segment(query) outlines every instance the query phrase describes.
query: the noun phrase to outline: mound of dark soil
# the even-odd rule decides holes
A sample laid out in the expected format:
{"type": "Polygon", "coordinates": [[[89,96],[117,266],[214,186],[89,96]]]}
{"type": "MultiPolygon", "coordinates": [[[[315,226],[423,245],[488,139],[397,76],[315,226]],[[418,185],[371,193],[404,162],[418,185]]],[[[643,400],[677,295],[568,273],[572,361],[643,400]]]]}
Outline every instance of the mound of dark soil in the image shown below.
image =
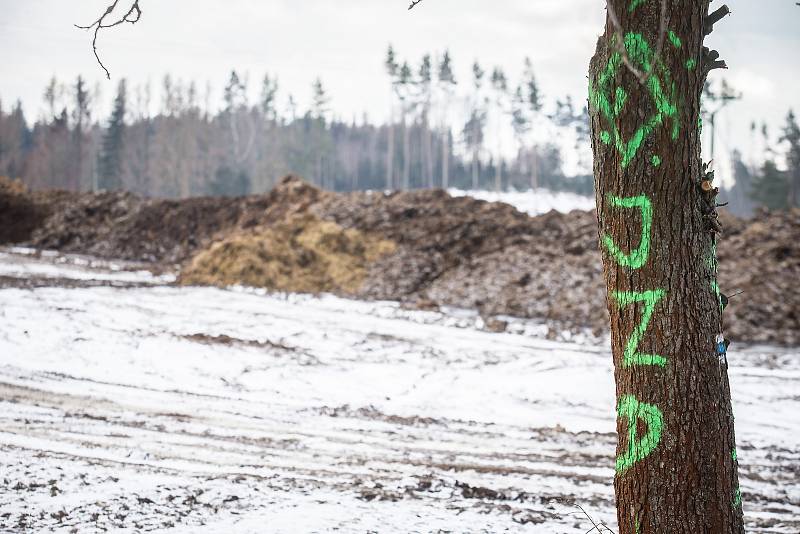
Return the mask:
{"type": "Polygon", "coordinates": [[[159,263],[181,263],[191,257],[194,253],[235,230],[280,221],[293,214],[305,211],[309,205],[319,200],[325,193],[293,177],[286,177],[280,187],[268,194],[243,197],[198,197],[180,200],[164,199],[145,199],[127,192],[77,193],[53,192],[33,197],[36,204],[51,215],[32,233],[28,243],[36,247],[126,260],[159,263]]]}
{"type": "Polygon", "coordinates": [[[18,243],[29,240],[34,230],[43,223],[47,215],[47,210],[37,205],[20,182],[0,177],[0,244],[18,243]]]}
{"type": "Polygon", "coordinates": [[[444,191],[431,190],[390,194],[354,193],[330,197],[313,208],[322,217],[332,219],[343,226],[378,231],[399,245],[396,253],[385,257],[374,264],[362,290],[363,296],[382,299],[407,299],[477,309],[484,315],[504,314],[548,319],[557,327],[569,328],[578,325],[602,332],[607,324],[601,266],[596,244],[596,222],[592,212],[574,211],[568,214],[553,212],[532,218],[505,204],[486,202],[467,197],[451,197],[444,191]]]}
{"type": "MultiPolygon", "coordinates": [[[[530,217],[505,204],[487,202],[431,190],[387,194],[364,192],[335,194],[322,191],[295,177],[286,177],[270,194],[238,198],[197,198],[182,200],[143,199],[127,193],[76,194],[62,193],[13,193],[16,209],[25,214],[10,241],[26,241],[34,246],[128,260],[186,264],[184,282],[216,284],[247,283],[278,289],[295,288],[293,280],[324,280],[325,284],[302,284],[307,291],[324,290],[367,298],[399,300],[428,309],[440,305],[477,308],[485,317],[504,314],[543,319],[556,328],[606,330],[608,321],[594,213],[577,211],[530,217]],[[292,239],[303,245],[292,248],[292,239]],[[382,248],[382,240],[393,245],[382,248]]],[[[725,232],[719,246],[720,284],[724,293],[745,292],[731,300],[725,314],[726,334],[735,341],[759,341],[800,345],[800,292],[794,287],[800,273],[800,209],[787,212],[761,213],[751,222],[723,216],[725,232]]]]}
{"type": "Polygon", "coordinates": [[[97,194],[78,194],[61,209],[54,212],[32,236],[31,243],[37,247],[138,261],[179,263],[200,246],[206,244],[214,234],[234,226],[241,215],[241,202],[234,199],[193,198],[184,201],[166,200],[146,200],[129,193],[106,192],[97,194]]]}
{"type": "Polygon", "coordinates": [[[800,250],[800,209],[796,208],[788,211],[759,211],[752,220],[744,221],[729,218],[723,222],[726,231],[719,245],[719,275],[722,292],[731,295],[742,290],[741,295],[731,298],[724,315],[726,328],[735,338],[756,342],[779,342],[790,345],[800,345],[800,250]]]}

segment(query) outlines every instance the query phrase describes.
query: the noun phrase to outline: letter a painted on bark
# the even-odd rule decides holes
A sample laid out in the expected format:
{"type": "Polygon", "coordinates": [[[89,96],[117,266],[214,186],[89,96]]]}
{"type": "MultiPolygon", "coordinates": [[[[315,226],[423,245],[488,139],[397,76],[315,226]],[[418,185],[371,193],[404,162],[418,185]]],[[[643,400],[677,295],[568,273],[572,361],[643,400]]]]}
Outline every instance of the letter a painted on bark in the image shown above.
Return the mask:
{"type": "Polygon", "coordinates": [[[621,476],[635,464],[649,456],[660,442],[663,428],[663,413],[655,406],[639,401],[632,395],[623,395],[620,399],[617,412],[618,417],[624,417],[627,421],[628,432],[627,449],[623,454],[617,457],[615,466],[617,474],[621,476]],[[641,437],[637,436],[637,420],[642,420],[647,426],[647,432],[641,437]]]}

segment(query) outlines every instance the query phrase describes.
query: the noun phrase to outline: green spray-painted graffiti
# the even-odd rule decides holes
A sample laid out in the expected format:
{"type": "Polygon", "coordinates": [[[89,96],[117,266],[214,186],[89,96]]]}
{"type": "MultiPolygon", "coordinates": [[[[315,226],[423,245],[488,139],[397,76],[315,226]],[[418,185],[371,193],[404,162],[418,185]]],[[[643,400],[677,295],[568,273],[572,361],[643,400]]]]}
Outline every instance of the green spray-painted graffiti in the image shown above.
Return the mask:
{"type": "Polygon", "coordinates": [[[724,305],[720,288],[717,280],[711,280],[710,285],[712,290],[716,296],[720,309],[720,311],[724,311],[724,305]]]}
{"type": "Polygon", "coordinates": [[[676,48],[681,48],[682,44],[680,38],[676,35],[674,31],[670,30],[669,29],[667,36],[671,44],[676,48]]]}
{"type": "Polygon", "coordinates": [[[655,354],[646,354],[638,352],[638,347],[649,324],[656,305],[665,296],[666,292],[663,288],[641,292],[627,292],[615,291],[613,295],[619,307],[623,308],[634,303],[645,303],[639,323],[631,334],[625,346],[623,356],[623,368],[639,365],[652,365],[662,367],[666,365],[667,361],[665,357],[655,354]]]}
{"type": "Polygon", "coordinates": [[[717,252],[717,246],[715,241],[713,241],[708,254],[706,257],[706,266],[712,274],[716,272],[718,267],[717,252]]]}
{"type": "Polygon", "coordinates": [[[711,246],[705,262],[707,268],[712,279],[710,282],[710,286],[712,291],[716,297],[721,311],[724,311],[724,306],[722,294],[717,279],[718,262],[717,255],[717,245],[714,239],[711,246]]]}
{"type": "Polygon", "coordinates": [[[630,4],[628,9],[629,13],[632,12],[638,7],[643,4],[647,0],[631,0],[630,4]]]}
{"type": "MultiPolygon", "coordinates": [[[[680,129],[676,86],[664,64],[640,33],[629,32],[623,36],[621,44],[614,35],[610,44],[612,52],[606,65],[601,68],[596,79],[589,80],[589,100],[591,108],[598,112],[605,125],[598,138],[602,144],[612,146],[620,156],[620,166],[624,169],[628,167],[658,128],[667,127],[672,140],[677,140],[680,129]],[[627,137],[629,130],[623,135],[620,118],[626,106],[631,100],[627,91],[619,83],[620,69],[627,62],[646,89],[643,94],[649,95],[654,111],[627,137]]],[[[657,406],[641,402],[633,395],[625,394],[620,396],[617,412],[618,417],[626,419],[628,431],[625,452],[616,458],[616,472],[619,477],[637,463],[648,457],[660,443],[664,424],[663,414],[657,406]],[[643,436],[637,436],[640,421],[646,425],[647,430],[643,436]]],[[[612,291],[611,295],[620,309],[633,304],[644,304],[639,314],[639,321],[627,340],[623,349],[622,368],[641,366],[666,367],[667,357],[639,352],[639,346],[648,328],[656,307],[668,293],[663,288],[644,291],[612,291]]],[[[651,199],[644,194],[625,198],[609,195],[609,202],[612,208],[639,209],[641,216],[641,237],[638,247],[625,253],[608,233],[603,233],[601,243],[618,266],[637,270],[646,264],[650,256],[653,210],[651,199]]],[[[677,34],[670,30],[665,36],[675,50],[683,49],[683,43],[677,34]]],[[[628,7],[629,14],[647,2],[646,0],[630,0],[628,7]]],[[[649,161],[655,169],[662,165],[661,155],[653,154],[649,161]]],[[[690,70],[695,68],[696,62],[689,60],[685,66],[690,70]]],[[[640,518],[636,517],[636,533],[640,527],[640,518]]]]}
{"type": "MultiPolygon", "coordinates": [[[[732,501],[733,508],[739,508],[742,504],[742,497],[740,488],[738,485],[734,491],[733,502],[732,501]]],[[[731,452],[731,457],[733,462],[736,463],[738,459],[737,449],[734,447],[731,452]]]]}
{"type": "Polygon", "coordinates": [[[636,463],[650,455],[660,442],[663,428],[663,415],[660,409],[655,406],[639,401],[632,395],[623,395],[619,402],[617,411],[618,417],[623,417],[627,419],[628,434],[627,447],[625,452],[617,457],[615,466],[617,474],[621,475],[636,463]],[[637,420],[641,420],[647,425],[647,431],[641,438],[637,437],[637,420]]]}
{"type": "Polygon", "coordinates": [[[676,87],[663,63],[659,59],[654,65],[654,52],[641,34],[631,32],[624,35],[624,47],[631,62],[647,76],[645,84],[655,107],[655,113],[642,124],[627,141],[623,140],[617,120],[628,99],[628,94],[620,85],[612,90],[612,86],[623,61],[622,55],[618,50],[612,54],[606,67],[601,71],[595,84],[589,83],[589,104],[599,111],[608,123],[609,131],[600,132],[601,140],[608,145],[612,143],[622,156],[621,165],[624,169],[630,164],[647,138],[669,118],[671,122],[671,138],[677,139],[679,128],[676,87]]]}
{"type": "Polygon", "coordinates": [[[647,196],[641,195],[632,197],[622,198],[611,195],[609,201],[612,207],[633,208],[639,208],[641,212],[642,226],[641,237],[639,246],[628,254],[626,254],[615,244],[613,240],[608,234],[604,234],[602,240],[603,244],[608,251],[619,265],[635,269],[642,267],[646,262],[649,256],[653,215],[652,204],[647,196]]]}

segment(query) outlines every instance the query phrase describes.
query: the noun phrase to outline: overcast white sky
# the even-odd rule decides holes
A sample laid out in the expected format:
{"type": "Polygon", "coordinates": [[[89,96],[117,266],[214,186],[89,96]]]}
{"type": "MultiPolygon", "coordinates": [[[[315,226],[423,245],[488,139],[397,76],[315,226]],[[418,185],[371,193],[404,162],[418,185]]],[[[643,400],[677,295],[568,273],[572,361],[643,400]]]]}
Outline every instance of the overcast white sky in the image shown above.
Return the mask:
{"type": "MultiPolygon", "coordinates": [[[[388,109],[388,83],[381,65],[387,44],[393,43],[401,57],[417,62],[423,53],[451,49],[460,81],[469,80],[468,68],[476,57],[487,66],[499,65],[515,76],[526,54],[532,58],[546,99],[570,94],[579,102],[586,101],[586,69],[604,20],[603,0],[426,0],[410,13],[404,0],[140,0],[144,13],[140,24],[107,30],[99,38],[100,53],[112,74],[111,82],[105,80],[91,53],[90,35],[73,27],[73,23],[90,23],[102,10],[109,0],[0,0],[0,96],[5,104],[20,97],[30,118],[43,110],[41,94],[46,83],[53,74],[62,80],[73,80],[78,73],[101,84],[106,110],[119,77],[127,77],[132,85],[150,79],[156,88],[165,73],[203,85],[213,83],[215,103],[221,101],[221,88],[231,68],[249,73],[253,95],[265,71],[278,75],[283,98],[291,92],[304,108],[309,99],[311,81],[319,75],[329,90],[336,115],[347,119],[367,112],[371,118],[384,119],[388,109]]],[[[790,107],[800,111],[800,11],[794,0],[727,0],[733,12],[708,39],[730,66],[728,72],[714,71],[713,78],[726,77],[745,95],[742,101],[732,104],[719,124],[720,144],[748,149],[750,120],[766,119],[774,133],[790,107]]]]}

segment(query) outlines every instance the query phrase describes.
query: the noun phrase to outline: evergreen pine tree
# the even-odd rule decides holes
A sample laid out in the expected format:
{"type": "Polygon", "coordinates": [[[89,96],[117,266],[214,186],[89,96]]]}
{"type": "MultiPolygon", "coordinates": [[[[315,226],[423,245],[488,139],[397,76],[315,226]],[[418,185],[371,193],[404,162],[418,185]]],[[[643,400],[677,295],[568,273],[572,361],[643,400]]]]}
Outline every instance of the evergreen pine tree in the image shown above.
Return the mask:
{"type": "Polygon", "coordinates": [[[224,93],[225,110],[229,112],[233,112],[241,106],[245,105],[246,97],[246,83],[241,79],[236,71],[232,70],[229,80],[224,89],[224,93]]]}
{"type": "Polygon", "coordinates": [[[750,192],[751,199],[758,205],[771,209],[784,209],[787,205],[789,194],[789,186],[787,173],[779,169],[776,164],[774,158],[776,150],[770,143],[770,137],[766,124],[762,122],[761,132],[765,149],[766,159],[758,173],[753,177],[750,192]]]}
{"type": "Polygon", "coordinates": [[[541,100],[541,96],[534,72],[531,59],[526,57],[524,61],[524,79],[525,93],[528,104],[532,111],[536,112],[540,111],[542,107],[541,100]]]}
{"type": "MultiPolygon", "coordinates": [[[[524,61],[523,80],[523,95],[527,104],[530,115],[529,122],[529,128],[533,131],[537,116],[542,110],[541,95],[530,58],[526,57],[524,61]]],[[[540,164],[538,150],[535,144],[531,147],[529,160],[530,174],[530,187],[534,190],[540,186],[540,164]]]]}
{"type": "Polygon", "coordinates": [[[770,209],[783,209],[787,207],[788,192],[789,190],[788,186],[787,173],[778,169],[774,161],[768,158],[764,163],[758,175],[754,177],[752,184],[751,197],[757,204],[770,209]]]}
{"type": "Polygon", "coordinates": [[[442,164],[441,183],[442,188],[449,188],[449,183],[451,148],[451,136],[449,118],[449,108],[457,83],[452,68],[452,58],[446,49],[439,63],[438,74],[438,83],[441,94],[441,101],[439,105],[441,112],[440,126],[442,138],[442,151],[441,160],[442,164]]]}
{"type": "Polygon", "coordinates": [[[261,95],[261,111],[264,117],[268,120],[273,121],[277,120],[277,116],[276,97],[278,89],[278,83],[277,78],[271,78],[267,73],[263,79],[261,95]]]}
{"type": "Polygon", "coordinates": [[[432,103],[432,63],[430,54],[425,54],[422,59],[418,72],[418,80],[419,92],[417,96],[420,106],[420,116],[422,124],[422,140],[421,138],[423,164],[425,176],[425,185],[430,188],[433,187],[433,156],[432,139],[430,127],[430,111],[432,103]]]}
{"type": "Polygon", "coordinates": [[[107,190],[113,190],[122,188],[122,176],[123,150],[125,130],[125,119],[127,99],[126,80],[122,79],[119,84],[117,94],[114,103],[112,114],[107,128],[102,140],[102,147],[98,163],[99,181],[99,188],[107,190]]]}
{"type": "Polygon", "coordinates": [[[479,162],[480,152],[484,141],[483,130],[486,120],[486,112],[485,97],[482,97],[482,91],[483,79],[485,72],[476,60],[473,65],[472,69],[473,75],[473,86],[474,92],[471,112],[463,133],[466,144],[471,149],[472,155],[472,161],[471,165],[472,175],[472,189],[477,190],[479,186],[480,176],[479,162]]]}
{"type": "Polygon", "coordinates": [[[86,132],[91,120],[90,106],[91,102],[91,98],[85,82],[81,76],[78,76],[74,87],[73,132],[73,148],[74,154],[73,165],[69,173],[69,188],[73,190],[79,189],[82,184],[84,172],[84,163],[86,146],[86,132]]]}
{"type": "Polygon", "coordinates": [[[496,148],[495,169],[495,178],[494,189],[499,192],[502,188],[503,149],[502,142],[503,136],[502,131],[504,123],[503,119],[508,112],[507,108],[508,88],[507,78],[503,70],[499,67],[495,67],[491,75],[490,81],[493,92],[494,116],[494,134],[497,144],[496,148]]]}
{"type": "Polygon", "coordinates": [[[749,217],[752,215],[753,207],[749,194],[752,189],[752,174],[750,170],[743,160],[741,152],[737,150],[733,150],[731,157],[733,165],[734,184],[732,187],[723,189],[724,194],[723,199],[729,202],[728,209],[734,214],[741,217],[749,217]]]}
{"type": "Polygon", "coordinates": [[[785,123],[780,141],[789,143],[788,151],[786,156],[787,164],[787,177],[786,175],[788,194],[787,203],[789,207],[798,207],[800,199],[800,128],[797,123],[793,112],[791,109],[787,115],[785,123]]]}
{"type": "Polygon", "coordinates": [[[329,107],[330,100],[320,78],[317,78],[312,85],[312,116],[322,124],[326,124],[326,117],[329,111],[329,107]]]}
{"type": "Polygon", "coordinates": [[[396,93],[396,79],[398,75],[399,67],[394,49],[390,43],[388,48],[384,64],[387,73],[390,79],[390,113],[387,137],[386,166],[386,170],[385,189],[391,189],[394,185],[394,156],[395,144],[394,125],[395,121],[394,114],[394,100],[396,93]]]}

